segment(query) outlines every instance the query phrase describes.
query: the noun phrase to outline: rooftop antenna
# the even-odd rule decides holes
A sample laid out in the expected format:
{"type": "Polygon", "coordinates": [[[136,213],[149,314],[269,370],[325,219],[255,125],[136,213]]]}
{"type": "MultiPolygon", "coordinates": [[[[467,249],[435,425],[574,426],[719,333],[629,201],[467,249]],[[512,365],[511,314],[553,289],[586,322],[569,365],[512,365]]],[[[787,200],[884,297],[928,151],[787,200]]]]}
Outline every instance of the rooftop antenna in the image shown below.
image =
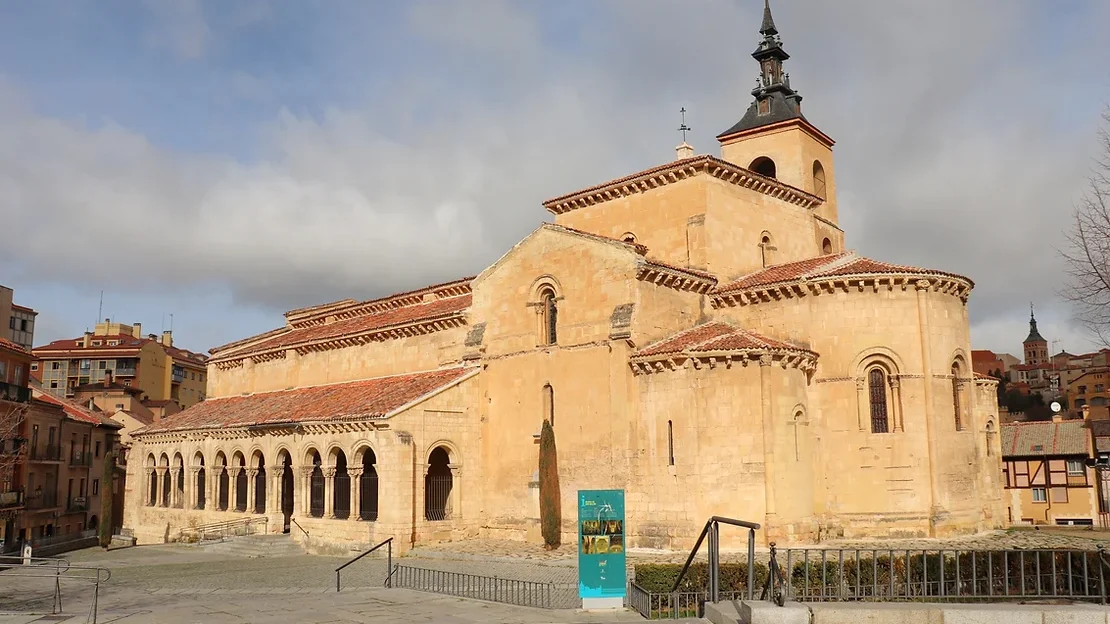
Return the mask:
{"type": "Polygon", "coordinates": [[[685,119],[686,110],[684,106],[680,109],[680,113],[682,117],[682,123],[678,129],[681,133],[682,131],[683,143],[686,143],[686,136],[687,132],[693,130],[686,124],[685,119]]]}
{"type": "Polygon", "coordinates": [[[103,304],[103,290],[101,290],[100,293],[98,312],[96,319],[96,323],[100,322],[102,318],[103,304]]]}
{"type": "Polygon", "coordinates": [[[172,313],[169,314],[170,320],[170,330],[172,334],[173,328],[173,324],[174,314],[172,313]]]}

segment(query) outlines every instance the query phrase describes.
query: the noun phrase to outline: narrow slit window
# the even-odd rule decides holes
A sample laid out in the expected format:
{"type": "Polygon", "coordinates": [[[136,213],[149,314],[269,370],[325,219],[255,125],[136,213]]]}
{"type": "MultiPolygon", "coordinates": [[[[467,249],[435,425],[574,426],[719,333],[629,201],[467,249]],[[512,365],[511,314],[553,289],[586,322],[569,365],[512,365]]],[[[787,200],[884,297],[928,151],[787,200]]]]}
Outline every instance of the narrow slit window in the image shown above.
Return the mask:
{"type": "Polygon", "coordinates": [[[673,421],[669,420],[667,424],[668,428],[668,465],[673,466],[675,465],[674,449],[673,426],[673,421]]]}

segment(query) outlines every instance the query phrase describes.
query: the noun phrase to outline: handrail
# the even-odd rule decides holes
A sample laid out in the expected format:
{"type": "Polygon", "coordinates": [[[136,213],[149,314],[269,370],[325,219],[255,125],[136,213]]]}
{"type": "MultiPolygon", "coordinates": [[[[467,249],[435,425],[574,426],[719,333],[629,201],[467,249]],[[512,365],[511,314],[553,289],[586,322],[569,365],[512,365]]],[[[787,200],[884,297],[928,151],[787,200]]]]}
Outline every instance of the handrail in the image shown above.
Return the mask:
{"type": "Polygon", "coordinates": [[[709,601],[715,603],[719,601],[719,567],[720,563],[719,542],[719,524],[723,523],[749,529],[749,534],[748,538],[747,591],[749,601],[754,600],[754,565],[755,531],[761,528],[761,524],[718,516],[713,516],[707,522],[696,542],[671,591],[676,592],[706,536],[709,536],[709,580],[708,597],[709,601]]]}
{"type": "Polygon", "coordinates": [[[290,521],[292,525],[294,525],[302,531],[305,535],[306,540],[310,538],[309,532],[305,529],[292,517],[290,517],[290,521]]]}
{"type": "Polygon", "coordinates": [[[96,566],[71,565],[68,560],[61,558],[27,558],[29,565],[21,565],[25,558],[12,556],[0,556],[0,559],[19,559],[19,565],[14,565],[5,571],[5,577],[42,578],[54,578],[54,584],[52,614],[59,614],[62,610],[61,579],[91,582],[94,586],[94,593],[89,616],[86,621],[96,624],[98,612],[99,590],[101,583],[107,582],[112,576],[110,569],[96,566]],[[47,567],[46,563],[55,563],[53,571],[41,571],[36,570],[47,567]],[[85,576],[79,575],[84,571],[93,571],[96,576],[85,576]],[[74,570],[78,574],[62,576],[63,574],[74,570]]]}
{"type": "Polygon", "coordinates": [[[387,552],[387,577],[385,583],[386,588],[390,586],[392,566],[392,542],[394,538],[390,537],[335,569],[337,594],[340,590],[340,571],[375,551],[384,545],[388,545],[387,552]]]}

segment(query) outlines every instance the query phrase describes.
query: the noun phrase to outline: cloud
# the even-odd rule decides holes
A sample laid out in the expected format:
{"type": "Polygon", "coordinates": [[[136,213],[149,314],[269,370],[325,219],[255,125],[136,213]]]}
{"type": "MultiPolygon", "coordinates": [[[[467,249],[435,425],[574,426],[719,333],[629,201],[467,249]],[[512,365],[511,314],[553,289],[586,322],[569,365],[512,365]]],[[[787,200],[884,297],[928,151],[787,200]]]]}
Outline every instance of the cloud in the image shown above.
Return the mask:
{"type": "MultiPolygon", "coordinates": [[[[20,223],[21,235],[0,248],[0,262],[18,268],[27,279],[71,283],[94,249],[96,261],[129,267],[137,289],[229,287],[239,302],[287,308],[348,296],[366,297],[477,272],[546,218],[541,200],[671,159],[679,106],[688,107],[697,150],[716,154],[714,135],[742,116],[757,69],[752,59],[760,7],[710,0],[693,5],[660,0],[613,0],[609,2],[413,2],[387,26],[396,54],[357,56],[348,62],[369,63],[361,102],[282,109],[258,122],[250,163],[217,154],[186,153],[152,143],[121,120],[94,124],[48,117],[32,107],[29,87],[0,84],[0,217],[20,223]]],[[[1063,274],[1055,248],[1086,169],[1100,86],[1085,84],[1054,94],[1050,87],[1095,67],[1110,45],[1096,34],[1101,6],[1068,18],[1069,34],[1045,51],[1037,34],[1047,24],[1036,3],[946,2],[917,5],[853,0],[836,3],[776,3],[775,16],[791,58],[792,83],[803,91],[807,117],[839,141],[836,149],[841,221],[851,247],[881,259],[959,271],[976,280],[971,307],[977,346],[1014,351],[1024,336],[1025,301],[1052,299],[1063,274]]],[[[181,59],[197,59],[216,43],[199,3],[152,4],[167,20],[160,37],[181,59]]],[[[236,68],[226,72],[228,91],[249,99],[271,94],[253,72],[236,68]]],[[[1071,335],[1063,308],[1056,309],[1063,334],[1071,335]]],[[[251,18],[252,23],[269,20],[271,11],[251,18]]]]}

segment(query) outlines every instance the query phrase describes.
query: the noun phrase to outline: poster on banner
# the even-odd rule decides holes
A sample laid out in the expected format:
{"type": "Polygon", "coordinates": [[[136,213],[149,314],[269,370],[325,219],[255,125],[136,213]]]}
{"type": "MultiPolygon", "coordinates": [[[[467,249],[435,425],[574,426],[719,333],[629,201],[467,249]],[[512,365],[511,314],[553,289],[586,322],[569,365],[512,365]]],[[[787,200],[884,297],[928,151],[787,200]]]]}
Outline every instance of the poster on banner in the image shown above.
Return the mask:
{"type": "Polygon", "coordinates": [[[592,602],[599,605],[621,604],[626,594],[625,511],[624,490],[579,490],[578,495],[578,533],[579,593],[585,604],[592,602]]]}

